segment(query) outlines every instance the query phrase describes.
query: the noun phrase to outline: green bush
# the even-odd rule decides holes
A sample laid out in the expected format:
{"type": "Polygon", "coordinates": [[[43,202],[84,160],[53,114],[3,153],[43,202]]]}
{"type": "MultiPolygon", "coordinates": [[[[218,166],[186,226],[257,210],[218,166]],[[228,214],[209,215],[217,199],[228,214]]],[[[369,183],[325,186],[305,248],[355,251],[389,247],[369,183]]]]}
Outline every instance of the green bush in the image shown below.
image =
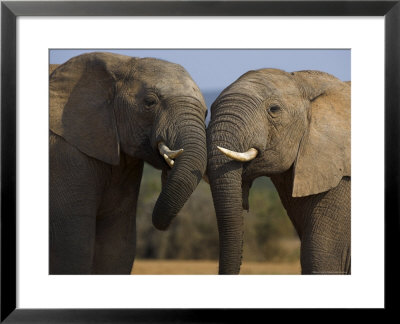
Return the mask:
{"type": "Polygon", "coordinates": [[[247,215],[245,215],[244,252],[248,259],[256,261],[273,260],[292,260],[298,257],[298,238],[293,226],[286,213],[281,203],[277,192],[269,178],[263,177],[255,180],[249,195],[249,201],[250,209],[247,215]]]}

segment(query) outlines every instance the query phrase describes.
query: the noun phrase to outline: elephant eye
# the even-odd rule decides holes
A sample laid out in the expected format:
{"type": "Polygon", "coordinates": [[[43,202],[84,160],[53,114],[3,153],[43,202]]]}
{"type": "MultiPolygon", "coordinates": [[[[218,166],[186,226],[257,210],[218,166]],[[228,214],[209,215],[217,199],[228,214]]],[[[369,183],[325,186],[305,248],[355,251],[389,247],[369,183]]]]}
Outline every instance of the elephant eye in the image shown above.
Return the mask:
{"type": "Polygon", "coordinates": [[[154,106],[158,103],[158,101],[155,97],[151,96],[144,98],[144,103],[146,107],[150,108],[154,106]]]}
{"type": "Polygon", "coordinates": [[[268,111],[273,114],[274,114],[280,111],[281,109],[280,107],[275,105],[276,106],[272,106],[268,108],[268,111]]]}

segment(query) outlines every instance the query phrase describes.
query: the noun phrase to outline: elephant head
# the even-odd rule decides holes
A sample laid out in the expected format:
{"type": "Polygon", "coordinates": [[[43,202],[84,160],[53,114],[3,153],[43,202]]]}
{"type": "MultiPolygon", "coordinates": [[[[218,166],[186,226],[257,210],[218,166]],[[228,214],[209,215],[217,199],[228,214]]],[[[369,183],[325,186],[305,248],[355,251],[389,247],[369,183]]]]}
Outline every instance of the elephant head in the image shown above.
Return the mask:
{"type": "Polygon", "coordinates": [[[120,161],[120,152],[145,161],[157,168],[163,170],[163,187],[153,212],[153,223],[155,227],[162,230],[166,229],[194,190],[201,179],[206,167],[206,147],[205,124],[206,106],[200,90],[186,71],[179,65],[152,58],[136,58],[108,53],[91,53],[77,56],[54,70],[50,76],[50,129],[88,156],[112,165],[118,165],[120,161]]]}
{"type": "Polygon", "coordinates": [[[337,186],[342,177],[350,174],[350,85],[326,73],[315,71],[302,71],[290,73],[275,69],[263,69],[247,72],[223,91],[212,105],[210,123],[207,129],[208,164],[207,171],[210,182],[218,223],[220,238],[220,259],[219,274],[239,274],[242,254],[243,234],[243,210],[248,210],[248,194],[253,180],[260,176],[274,176],[287,172],[292,172],[289,192],[291,197],[301,197],[321,193],[337,186]]]}

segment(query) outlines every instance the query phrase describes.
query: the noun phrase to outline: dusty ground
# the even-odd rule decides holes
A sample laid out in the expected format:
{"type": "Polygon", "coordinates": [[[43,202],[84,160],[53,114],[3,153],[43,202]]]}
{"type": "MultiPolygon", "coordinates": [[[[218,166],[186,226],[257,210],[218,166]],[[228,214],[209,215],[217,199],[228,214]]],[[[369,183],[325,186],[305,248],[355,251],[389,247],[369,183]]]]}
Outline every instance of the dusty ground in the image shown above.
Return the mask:
{"type": "MultiPolygon", "coordinates": [[[[132,272],[132,274],[191,274],[218,274],[218,261],[176,260],[136,260],[132,272]]],[[[285,263],[261,262],[243,262],[241,269],[241,274],[300,274],[301,271],[299,262],[285,263]]]]}

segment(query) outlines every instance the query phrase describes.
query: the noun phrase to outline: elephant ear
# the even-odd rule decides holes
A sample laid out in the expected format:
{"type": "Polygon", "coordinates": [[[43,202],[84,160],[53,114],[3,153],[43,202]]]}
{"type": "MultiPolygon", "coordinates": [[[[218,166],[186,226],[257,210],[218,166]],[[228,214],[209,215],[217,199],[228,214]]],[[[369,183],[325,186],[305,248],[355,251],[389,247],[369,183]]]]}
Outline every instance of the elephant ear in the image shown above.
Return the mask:
{"type": "Polygon", "coordinates": [[[341,81],[326,73],[314,71],[302,71],[293,73],[302,90],[303,94],[310,103],[308,114],[309,126],[301,141],[294,167],[293,197],[301,197],[324,192],[338,185],[343,176],[351,176],[351,95],[350,84],[341,81]]]}
{"type": "Polygon", "coordinates": [[[115,165],[119,164],[119,141],[114,112],[112,105],[115,79],[113,69],[122,63],[120,57],[109,53],[91,53],[78,56],[57,67],[50,76],[49,88],[50,92],[50,129],[82,152],[92,157],[107,163],[115,165]]]}
{"type": "Polygon", "coordinates": [[[49,75],[51,75],[51,73],[60,65],[58,64],[50,64],[49,67],[49,75]]]}

